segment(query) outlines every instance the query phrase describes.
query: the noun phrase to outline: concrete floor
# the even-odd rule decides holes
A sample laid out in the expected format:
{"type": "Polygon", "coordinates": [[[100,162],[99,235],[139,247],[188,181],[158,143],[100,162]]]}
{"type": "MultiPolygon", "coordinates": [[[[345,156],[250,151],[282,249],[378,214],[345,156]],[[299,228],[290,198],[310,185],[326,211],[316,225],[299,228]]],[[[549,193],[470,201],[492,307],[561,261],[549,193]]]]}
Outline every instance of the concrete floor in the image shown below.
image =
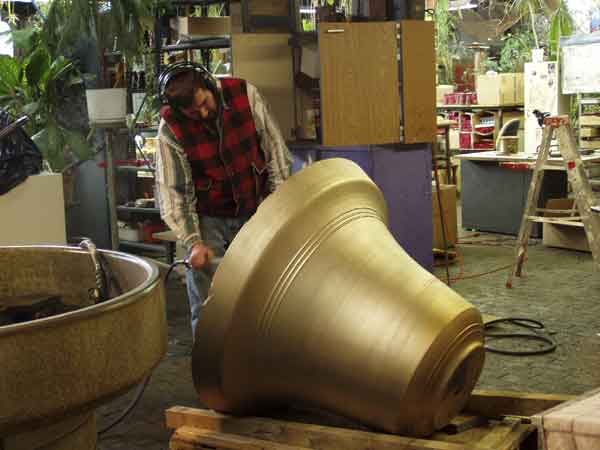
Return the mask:
{"type": "MultiPolygon", "coordinates": [[[[512,316],[532,318],[543,322],[559,346],[554,353],[540,356],[516,357],[488,353],[485,367],[478,388],[553,393],[578,394],[600,385],[600,322],[600,274],[594,271],[590,254],[548,248],[539,244],[530,248],[530,258],[526,265],[526,277],[517,281],[511,290],[504,288],[508,270],[470,279],[466,276],[487,272],[511,263],[513,259],[513,245],[502,236],[487,235],[476,237],[463,237],[464,243],[458,247],[463,263],[450,267],[454,278],[458,275],[462,266],[465,278],[453,285],[454,289],[480,308],[483,313],[501,317],[512,316]],[[473,245],[473,241],[487,241],[473,245]]],[[[164,410],[174,405],[199,406],[191,380],[190,355],[192,341],[188,318],[187,296],[182,286],[172,283],[168,290],[169,347],[168,355],[155,372],[146,392],[134,413],[121,424],[102,436],[99,446],[100,450],[133,449],[156,450],[168,448],[170,432],[164,425],[164,410]]],[[[100,427],[132,398],[131,394],[102,409],[100,427]]],[[[444,270],[435,269],[440,278],[445,276],[444,270]]]]}

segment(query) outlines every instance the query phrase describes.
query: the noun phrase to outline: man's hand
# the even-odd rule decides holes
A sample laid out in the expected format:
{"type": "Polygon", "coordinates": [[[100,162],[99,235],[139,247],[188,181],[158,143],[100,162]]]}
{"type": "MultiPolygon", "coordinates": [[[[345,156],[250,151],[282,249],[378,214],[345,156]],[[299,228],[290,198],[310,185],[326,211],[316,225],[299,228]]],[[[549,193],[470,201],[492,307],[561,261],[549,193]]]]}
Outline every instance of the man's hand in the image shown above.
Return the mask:
{"type": "Polygon", "coordinates": [[[210,248],[205,245],[201,243],[196,243],[192,248],[189,258],[189,262],[192,268],[196,270],[199,270],[207,266],[214,257],[214,252],[210,248]]]}

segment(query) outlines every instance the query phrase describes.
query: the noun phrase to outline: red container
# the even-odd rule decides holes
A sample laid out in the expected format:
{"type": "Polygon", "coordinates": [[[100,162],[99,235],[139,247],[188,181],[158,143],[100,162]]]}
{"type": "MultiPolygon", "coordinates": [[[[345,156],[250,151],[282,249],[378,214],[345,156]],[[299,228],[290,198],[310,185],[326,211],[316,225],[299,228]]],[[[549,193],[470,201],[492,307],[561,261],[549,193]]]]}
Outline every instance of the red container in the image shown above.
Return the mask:
{"type": "Polygon", "coordinates": [[[147,222],[141,226],[142,238],[143,241],[149,243],[160,243],[161,241],[154,238],[152,234],[164,231],[167,229],[164,224],[147,222]]]}
{"type": "Polygon", "coordinates": [[[487,150],[491,150],[495,148],[495,144],[493,140],[484,140],[474,144],[474,148],[476,149],[487,150]]]}
{"type": "Polygon", "coordinates": [[[485,134],[491,134],[494,132],[495,128],[494,126],[486,126],[478,125],[480,126],[476,126],[476,130],[478,133],[485,134]]]}
{"type": "Polygon", "coordinates": [[[459,139],[459,145],[461,150],[469,149],[469,150],[473,148],[473,143],[472,134],[469,132],[460,132],[459,139]]]}
{"type": "Polygon", "coordinates": [[[460,130],[462,131],[466,131],[471,132],[473,129],[472,123],[472,119],[471,115],[467,114],[463,114],[461,122],[460,120],[460,130]]]}

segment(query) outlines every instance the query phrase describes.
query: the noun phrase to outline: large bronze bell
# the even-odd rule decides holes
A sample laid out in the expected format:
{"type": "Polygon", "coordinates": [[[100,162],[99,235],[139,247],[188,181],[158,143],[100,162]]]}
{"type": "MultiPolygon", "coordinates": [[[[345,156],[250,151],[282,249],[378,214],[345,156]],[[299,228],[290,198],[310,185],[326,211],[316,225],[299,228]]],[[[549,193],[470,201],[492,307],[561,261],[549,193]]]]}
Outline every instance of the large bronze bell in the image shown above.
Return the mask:
{"type": "Polygon", "coordinates": [[[483,327],[479,311],[410,258],[387,230],[387,209],[382,193],[359,167],[346,159],[332,159],[316,163],[293,176],[265,201],[232,243],[216,274],[197,327],[193,355],[193,378],[201,402],[212,409],[235,414],[257,414],[268,408],[292,404],[302,404],[323,408],[390,432],[424,437],[447,424],[465,405],[484,364],[483,327]]]}

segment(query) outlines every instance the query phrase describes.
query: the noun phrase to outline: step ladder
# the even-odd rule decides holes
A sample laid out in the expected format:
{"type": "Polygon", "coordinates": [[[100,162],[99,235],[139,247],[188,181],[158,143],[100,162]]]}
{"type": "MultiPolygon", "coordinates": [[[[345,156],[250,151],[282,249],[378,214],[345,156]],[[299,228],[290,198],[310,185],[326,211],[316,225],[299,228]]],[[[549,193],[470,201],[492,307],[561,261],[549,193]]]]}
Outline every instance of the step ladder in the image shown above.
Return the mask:
{"type": "Polygon", "coordinates": [[[532,176],[530,187],[517,241],[516,254],[516,259],[506,284],[507,288],[512,288],[513,277],[521,277],[522,269],[527,256],[528,245],[533,223],[549,223],[574,226],[579,226],[584,228],[591,252],[595,263],[600,269],[600,207],[594,193],[582,158],[579,153],[568,116],[545,117],[542,142],[532,176]],[[571,188],[575,196],[575,202],[573,210],[549,210],[537,207],[545,170],[557,167],[548,165],[548,161],[552,142],[556,137],[558,141],[558,146],[571,188]],[[548,212],[569,214],[565,217],[544,217],[536,214],[548,212]],[[575,207],[579,215],[575,216],[575,207]]]}

